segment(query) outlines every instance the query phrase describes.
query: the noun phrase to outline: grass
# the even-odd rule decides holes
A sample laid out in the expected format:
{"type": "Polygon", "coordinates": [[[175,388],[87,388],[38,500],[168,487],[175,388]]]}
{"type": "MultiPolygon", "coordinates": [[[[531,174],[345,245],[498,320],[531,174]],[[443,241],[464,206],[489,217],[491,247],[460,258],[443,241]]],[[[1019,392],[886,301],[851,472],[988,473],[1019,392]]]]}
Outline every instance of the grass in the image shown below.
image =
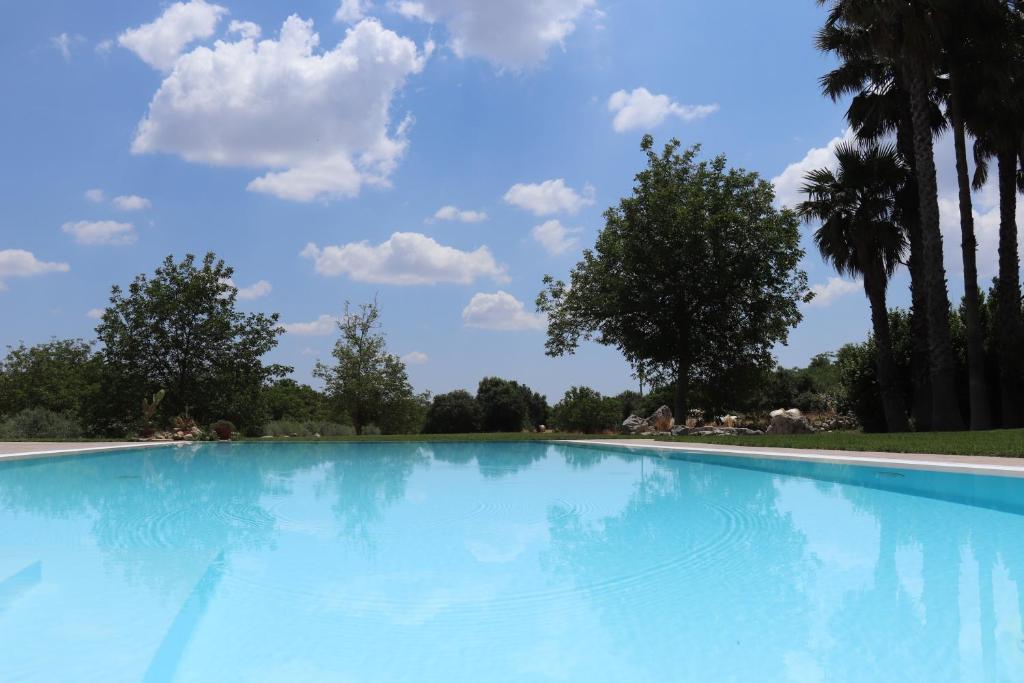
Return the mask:
{"type": "Polygon", "coordinates": [[[247,441],[266,442],[282,441],[287,442],[502,442],[580,439],[603,439],[632,438],[627,435],[591,435],[572,433],[499,432],[495,433],[431,434],[411,434],[348,436],[298,437],[255,437],[243,439],[247,441]]]}
{"type": "Polygon", "coordinates": [[[836,450],[990,456],[1009,457],[1024,457],[1024,429],[1012,429],[975,432],[947,432],[872,434],[857,432],[833,432],[797,435],[656,437],[660,441],[720,444],[759,447],[795,448],[817,450],[836,450]]]}

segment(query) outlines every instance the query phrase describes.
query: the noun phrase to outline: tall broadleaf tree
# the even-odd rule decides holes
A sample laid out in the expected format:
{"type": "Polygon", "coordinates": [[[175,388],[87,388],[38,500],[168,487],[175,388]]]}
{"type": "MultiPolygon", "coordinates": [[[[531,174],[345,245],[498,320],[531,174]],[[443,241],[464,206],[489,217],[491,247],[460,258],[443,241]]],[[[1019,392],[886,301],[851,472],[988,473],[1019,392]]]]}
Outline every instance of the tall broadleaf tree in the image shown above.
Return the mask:
{"type": "Polygon", "coordinates": [[[907,431],[909,427],[904,399],[897,380],[897,369],[893,356],[886,298],[888,281],[903,258],[908,244],[905,232],[899,223],[896,197],[908,174],[894,147],[870,146],[862,150],[855,143],[844,143],[836,149],[837,169],[823,168],[808,172],[802,191],[808,197],[797,210],[807,221],[821,223],[813,237],[821,255],[842,275],[859,276],[869,301],[875,342],[877,371],[888,432],[907,431]]]}
{"type": "Polygon", "coordinates": [[[572,270],[569,284],[546,275],[536,306],[548,315],[547,353],[553,357],[574,352],[581,340],[590,339],[617,348],[634,367],[642,363],[649,379],[655,376],[674,385],[674,414],[681,420],[687,415],[692,384],[712,384],[738,368],[764,369],[773,366],[772,348],[788,339],[788,331],[802,319],[798,304],[809,299],[806,274],[797,267],[804,253],[799,246],[799,219],[791,210],[774,208],[774,188],[756,173],[727,168],[724,156],[698,161],[699,146],[680,151],[680,141],[672,139],[659,154],[649,134],[641,143],[648,165],[635,176],[633,192],[605,212],[605,224],[594,246],[572,270]]]}

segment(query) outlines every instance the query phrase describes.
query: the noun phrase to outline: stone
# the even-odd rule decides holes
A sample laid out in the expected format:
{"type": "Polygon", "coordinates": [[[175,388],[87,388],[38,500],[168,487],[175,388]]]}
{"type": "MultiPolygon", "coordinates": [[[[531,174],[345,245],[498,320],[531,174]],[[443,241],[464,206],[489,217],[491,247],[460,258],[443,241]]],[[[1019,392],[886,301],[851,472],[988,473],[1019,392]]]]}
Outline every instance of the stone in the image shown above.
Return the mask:
{"type": "Polygon", "coordinates": [[[648,420],[652,425],[655,431],[666,432],[670,430],[674,425],[674,421],[671,410],[667,405],[662,405],[656,410],[648,420]]]}
{"type": "Polygon", "coordinates": [[[813,429],[810,423],[799,410],[794,408],[789,410],[779,409],[775,410],[770,413],[771,421],[766,433],[775,434],[795,434],[812,433],[813,429]]]}
{"type": "Polygon", "coordinates": [[[627,419],[623,421],[622,426],[624,431],[635,434],[640,432],[642,427],[646,425],[645,420],[636,415],[630,415],[627,419]]]}
{"type": "Polygon", "coordinates": [[[721,424],[723,427],[732,428],[738,426],[739,417],[735,415],[725,415],[720,418],[721,424]]]}
{"type": "Polygon", "coordinates": [[[676,436],[682,436],[687,435],[691,433],[691,429],[684,425],[675,425],[670,431],[671,435],[676,436]]]}

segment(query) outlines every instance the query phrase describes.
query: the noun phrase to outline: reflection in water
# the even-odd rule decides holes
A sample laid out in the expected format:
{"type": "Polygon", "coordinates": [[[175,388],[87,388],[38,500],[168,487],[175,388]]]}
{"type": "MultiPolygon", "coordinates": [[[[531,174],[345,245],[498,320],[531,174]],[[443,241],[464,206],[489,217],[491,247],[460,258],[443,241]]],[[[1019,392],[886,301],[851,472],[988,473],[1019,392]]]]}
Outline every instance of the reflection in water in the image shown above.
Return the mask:
{"type": "Polygon", "coordinates": [[[490,680],[785,680],[1024,680],[1024,516],[1019,514],[1024,481],[888,471],[696,456],[684,459],[563,444],[279,444],[223,444],[0,464],[0,643],[4,643],[0,680],[490,680]]]}

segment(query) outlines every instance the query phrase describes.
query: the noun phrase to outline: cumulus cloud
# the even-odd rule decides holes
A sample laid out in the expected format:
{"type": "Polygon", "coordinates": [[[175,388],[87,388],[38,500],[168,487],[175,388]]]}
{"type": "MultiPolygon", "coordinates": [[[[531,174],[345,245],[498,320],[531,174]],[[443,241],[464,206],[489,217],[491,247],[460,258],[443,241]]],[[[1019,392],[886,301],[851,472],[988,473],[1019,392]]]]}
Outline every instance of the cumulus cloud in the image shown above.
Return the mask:
{"type": "Polygon", "coordinates": [[[52,272],[66,272],[70,270],[68,263],[54,262],[39,261],[32,252],[20,249],[5,249],[0,251],[0,291],[7,289],[4,281],[9,278],[34,276],[52,272]]]}
{"type": "Polygon", "coordinates": [[[342,0],[335,15],[335,21],[349,23],[354,23],[364,18],[370,7],[370,2],[367,0],[342,0]]]}
{"type": "Polygon", "coordinates": [[[105,194],[103,190],[98,188],[92,188],[94,189],[89,189],[84,192],[84,195],[86,199],[94,203],[99,203],[103,202],[105,198],[105,194]]]}
{"type": "Polygon", "coordinates": [[[418,351],[411,351],[401,357],[402,362],[408,365],[424,365],[430,360],[426,353],[418,351]]]}
{"type": "Polygon", "coordinates": [[[101,319],[104,313],[104,309],[98,308],[93,308],[86,311],[86,316],[91,319],[96,320],[101,319]]]}
{"type": "Polygon", "coordinates": [[[114,221],[106,220],[102,221],[89,221],[67,222],[62,225],[62,231],[73,236],[77,243],[87,245],[104,245],[121,246],[133,244],[138,240],[133,224],[114,221]]]}
{"type": "Polygon", "coordinates": [[[151,66],[162,71],[168,71],[172,68],[184,49],[194,41],[208,38],[213,35],[222,16],[227,13],[227,9],[218,5],[209,4],[203,0],[191,0],[187,2],[177,2],[169,6],[156,20],[138,27],[124,31],[118,38],[118,42],[121,46],[134,52],[138,57],[151,66]]]}
{"type": "Polygon", "coordinates": [[[346,275],[352,279],[361,282],[400,285],[414,285],[444,283],[468,284],[481,277],[488,277],[498,281],[507,281],[506,268],[497,263],[487,247],[482,246],[473,251],[464,251],[440,244],[431,238],[419,233],[397,232],[379,245],[372,245],[366,241],[356,242],[338,246],[326,246],[322,248],[313,243],[308,243],[300,255],[313,261],[316,272],[328,276],[346,275]]]}
{"type": "Polygon", "coordinates": [[[261,35],[262,31],[260,26],[250,21],[246,21],[232,20],[228,27],[228,33],[233,34],[237,34],[244,38],[253,39],[258,39],[261,35]]]}
{"type": "Polygon", "coordinates": [[[303,336],[326,336],[332,334],[336,329],[340,318],[324,314],[319,316],[316,320],[308,322],[284,323],[282,326],[288,333],[303,336]]]}
{"type": "Polygon", "coordinates": [[[534,239],[543,246],[548,253],[555,255],[561,254],[579,244],[579,239],[578,235],[582,232],[582,228],[566,228],[557,219],[552,219],[534,227],[531,232],[534,239]]]}
{"type": "Polygon", "coordinates": [[[543,61],[552,46],[559,45],[575,30],[577,22],[584,11],[595,6],[593,0],[392,0],[388,6],[408,18],[433,23],[442,22],[448,30],[450,47],[458,57],[480,57],[500,67],[514,69],[534,66],[543,61]]]}
{"type": "Polygon", "coordinates": [[[531,212],[538,216],[562,212],[575,214],[584,206],[593,204],[594,187],[586,185],[582,194],[567,186],[564,179],[559,178],[536,183],[517,183],[510,188],[503,197],[505,202],[531,212]]]}
{"type": "Polygon", "coordinates": [[[140,123],[131,149],[135,153],[171,153],[195,163],[263,169],[270,171],[250,182],[247,189],[297,201],[357,196],[364,185],[388,186],[388,179],[406,149],[409,115],[391,131],[390,109],[393,97],[409,76],[422,70],[426,58],[412,41],[383,28],[376,20],[367,19],[348,29],[344,39],[333,49],[322,51],[312,23],[293,15],[284,21],[278,39],[255,40],[244,35],[235,41],[216,40],[212,48],[199,47],[179,57],[150,103],[148,113],[140,123]]]}
{"type": "Polygon", "coordinates": [[[852,281],[837,277],[830,277],[826,283],[810,285],[810,289],[815,295],[808,307],[824,308],[829,306],[839,298],[857,292],[863,292],[863,284],[861,279],[852,281]]]}
{"type": "Polygon", "coordinates": [[[476,293],[462,312],[463,323],[469,327],[497,330],[532,330],[543,329],[547,322],[543,315],[527,311],[523,303],[507,292],[500,290],[494,293],[476,293]]]}
{"type": "Polygon", "coordinates": [[[135,195],[122,195],[113,198],[113,202],[116,207],[123,211],[136,211],[150,208],[151,204],[150,199],[135,195]]]}
{"type": "Polygon", "coordinates": [[[265,280],[260,280],[246,287],[238,287],[233,279],[229,278],[223,281],[229,286],[235,287],[237,291],[237,298],[241,300],[252,300],[260,298],[269,294],[272,290],[271,284],[265,280]]]}
{"type": "Polygon", "coordinates": [[[613,128],[617,133],[635,129],[649,129],[659,125],[670,116],[678,118],[685,122],[690,122],[702,119],[718,111],[718,104],[695,105],[682,105],[672,100],[665,94],[654,94],[641,86],[631,91],[619,90],[611,95],[607,104],[609,111],[614,113],[613,128]]]}
{"type": "Polygon", "coordinates": [[[433,220],[450,221],[456,221],[466,223],[475,223],[487,220],[488,216],[485,212],[472,210],[463,210],[451,205],[447,205],[437,210],[433,217],[433,220]]]}
{"type": "Polygon", "coordinates": [[[805,176],[809,171],[820,168],[835,168],[835,150],[841,143],[856,140],[852,129],[847,129],[843,135],[831,139],[825,146],[810,149],[801,160],[788,165],[780,174],[772,179],[776,195],[777,205],[793,207],[804,200],[800,188],[805,182],[805,176]]]}

